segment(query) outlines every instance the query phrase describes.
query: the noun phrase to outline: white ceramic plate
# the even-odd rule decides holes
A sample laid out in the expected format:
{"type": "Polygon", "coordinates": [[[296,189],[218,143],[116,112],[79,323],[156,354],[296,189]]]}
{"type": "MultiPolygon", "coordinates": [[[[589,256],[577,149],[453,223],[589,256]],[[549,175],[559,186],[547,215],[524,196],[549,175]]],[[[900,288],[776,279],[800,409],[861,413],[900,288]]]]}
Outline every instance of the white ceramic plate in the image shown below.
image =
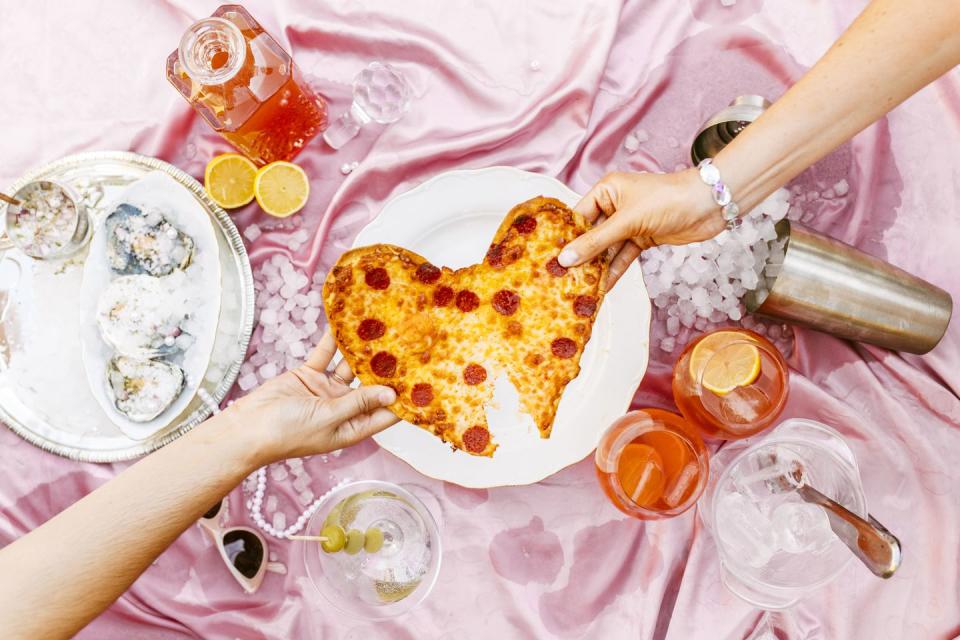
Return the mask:
{"type": "MultiPolygon", "coordinates": [[[[644,374],[648,358],[650,305],[638,264],[633,265],[604,300],[590,340],[581,361],[582,373],[565,388],[550,439],[541,439],[529,416],[518,413],[516,392],[511,385],[499,383],[496,388],[496,409],[488,409],[488,422],[499,447],[492,458],[475,457],[455,450],[422,428],[403,422],[374,437],[381,446],[428,476],[472,488],[533,484],[590,455],[604,430],[627,409],[644,374]]],[[[354,246],[388,242],[411,249],[438,265],[458,268],[480,262],[503,216],[517,203],[541,195],[558,198],[572,207],[580,196],[551,177],[502,166],[486,169],[454,171],[442,174],[388,202],[375,220],[358,234],[354,246]]]]}

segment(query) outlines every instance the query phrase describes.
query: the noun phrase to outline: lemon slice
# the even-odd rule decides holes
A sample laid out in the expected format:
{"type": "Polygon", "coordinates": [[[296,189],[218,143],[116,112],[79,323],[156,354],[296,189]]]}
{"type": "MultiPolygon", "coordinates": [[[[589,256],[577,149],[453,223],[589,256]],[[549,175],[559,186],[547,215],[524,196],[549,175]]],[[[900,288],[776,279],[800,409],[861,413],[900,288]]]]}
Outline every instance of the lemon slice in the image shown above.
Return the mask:
{"type": "Polygon", "coordinates": [[[264,166],[257,172],[253,188],[258,203],[265,212],[276,217],[287,217],[299,211],[305,204],[309,196],[310,187],[308,178],[302,168],[289,162],[277,161],[264,166]]]}
{"type": "Polygon", "coordinates": [[[737,388],[749,385],[756,381],[761,371],[761,362],[759,349],[745,340],[742,334],[729,331],[720,331],[707,336],[694,347],[690,357],[690,372],[693,379],[699,380],[704,388],[723,397],[737,388]]]}
{"type": "Polygon", "coordinates": [[[242,155],[234,153],[228,153],[214,157],[206,166],[204,177],[204,185],[207,192],[214,201],[223,208],[231,209],[246,205],[255,198],[254,185],[257,174],[257,168],[254,163],[242,155]]]}

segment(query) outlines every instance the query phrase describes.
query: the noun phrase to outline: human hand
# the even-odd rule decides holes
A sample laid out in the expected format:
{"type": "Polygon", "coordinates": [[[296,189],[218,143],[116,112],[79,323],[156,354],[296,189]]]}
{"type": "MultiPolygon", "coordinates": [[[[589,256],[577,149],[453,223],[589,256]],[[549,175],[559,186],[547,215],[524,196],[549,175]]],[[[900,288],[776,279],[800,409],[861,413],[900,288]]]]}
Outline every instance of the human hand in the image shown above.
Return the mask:
{"type": "Polygon", "coordinates": [[[607,281],[608,291],[644,249],[661,244],[685,244],[709,239],[724,229],[722,217],[706,186],[701,182],[695,168],[680,172],[668,174],[634,173],[611,173],[598,182],[574,207],[593,227],[565,247],[557,259],[561,265],[567,267],[579,265],[609,249],[611,258],[607,281]]]}
{"type": "Polygon", "coordinates": [[[356,443],[398,422],[398,418],[386,408],[396,400],[395,390],[385,386],[362,386],[356,389],[348,387],[355,377],[346,361],[339,362],[333,375],[325,372],[338,348],[329,329],[303,365],[268,381],[228,409],[235,421],[244,423],[238,426],[251,434],[263,464],[286,458],[307,456],[339,449],[356,443]]]}

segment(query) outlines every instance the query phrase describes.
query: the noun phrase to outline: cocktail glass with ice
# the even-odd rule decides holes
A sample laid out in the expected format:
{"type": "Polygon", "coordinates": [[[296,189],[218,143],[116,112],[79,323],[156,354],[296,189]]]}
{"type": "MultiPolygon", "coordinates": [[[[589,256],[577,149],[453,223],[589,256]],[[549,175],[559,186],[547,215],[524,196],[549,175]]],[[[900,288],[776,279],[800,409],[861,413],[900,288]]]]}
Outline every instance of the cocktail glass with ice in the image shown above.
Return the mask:
{"type": "Polygon", "coordinates": [[[783,490],[783,482],[806,482],[859,516],[866,517],[867,509],[858,467],[852,451],[836,431],[818,422],[802,419],[793,419],[784,422],[765,436],[740,441],[723,446],[712,459],[712,475],[699,510],[703,522],[712,533],[719,552],[723,582],[735,594],[757,607],[774,610],[790,607],[806,595],[836,578],[854,555],[833,532],[827,514],[821,507],[804,502],[795,491],[783,490]]]}
{"type": "Polygon", "coordinates": [[[724,328],[702,335],[688,344],[675,364],[672,383],[675,402],[686,419],[700,428],[706,437],[730,440],[748,437],[772,425],[784,408],[788,394],[788,368],[782,356],[775,346],[758,334],[744,329],[724,328]]]}
{"type": "Polygon", "coordinates": [[[681,416],[658,409],[641,409],[627,414],[614,422],[602,437],[595,454],[596,470],[600,486],[616,507],[630,516],[646,520],[669,518],[681,514],[695,504],[706,486],[708,474],[708,455],[700,435],[681,416]]]}

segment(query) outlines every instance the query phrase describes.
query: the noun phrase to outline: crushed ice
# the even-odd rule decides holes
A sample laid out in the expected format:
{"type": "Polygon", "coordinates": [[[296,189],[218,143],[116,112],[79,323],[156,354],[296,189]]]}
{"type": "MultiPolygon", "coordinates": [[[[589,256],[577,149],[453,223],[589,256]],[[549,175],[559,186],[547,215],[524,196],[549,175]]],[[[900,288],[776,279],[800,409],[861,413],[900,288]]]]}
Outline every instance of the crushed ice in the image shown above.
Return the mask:
{"type": "Polygon", "coordinates": [[[775,224],[791,213],[790,192],[781,188],[743,217],[740,228],[726,231],[707,241],[685,245],[663,245],[646,250],[641,258],[643,276],[654,307],[652,336],[660,336],[655,342],[664,352],[671,352],[684,346],[695,334],[733,323],[737,323],[765,335],[786,355],[792,350],[792,331],[787,325],[771,325],[747,316],[741,300],[745,292],[756,290],[758,295],[763,296],[778,273],[783,261],[784,249],[783,241],[777,239],[775,224]]]}

